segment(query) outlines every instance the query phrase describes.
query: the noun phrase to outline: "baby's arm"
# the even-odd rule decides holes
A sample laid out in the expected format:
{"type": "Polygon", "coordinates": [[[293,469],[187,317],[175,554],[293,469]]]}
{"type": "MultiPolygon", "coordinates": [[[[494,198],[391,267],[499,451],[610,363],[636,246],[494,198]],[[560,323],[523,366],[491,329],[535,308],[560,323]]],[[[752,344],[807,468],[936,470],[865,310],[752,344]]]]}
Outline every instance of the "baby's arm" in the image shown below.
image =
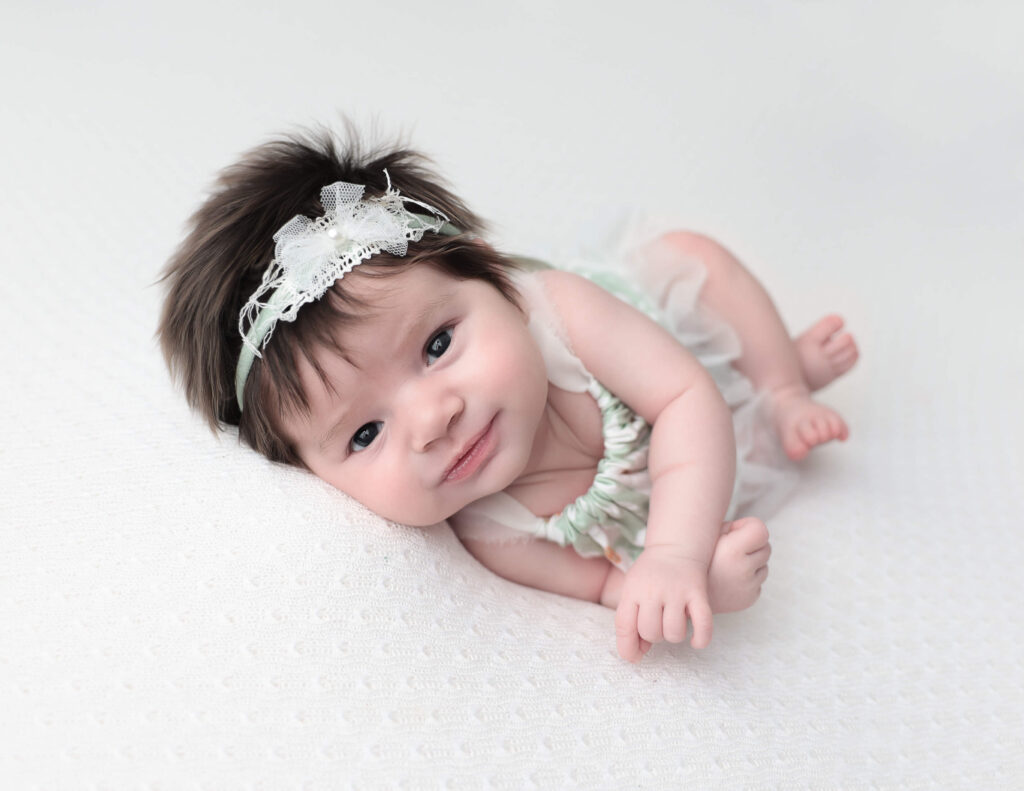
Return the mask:
{"type": "Polygon", "coordinates": [[[571,547],[562,547],[552,542],[537,538],[506,544],[468,539],[460,539],[466,548],[481,564],[505,579],[534,588],[588,601],[600,602],[605,583],[612,566],[605,558],[583,558],[571,547]]]}
{"type": "Polygon", "coordinates": [[[642,640],[679,642],[685,639],[687,614],[694,625],[693,646],[705,647],[711,638],[711,615],[707,594],[707,571],[731,495],[735,472],[735,445],[730,412],[710,376],[691,353],[654,321],[582,277],[554,270],[540,275],[563,322],[573,351],[601,383],[653,425],[649,461],[652,489],[645,549],[626,576],[615,620],[620,653],[629,660],[640,659],[642,640]]]}

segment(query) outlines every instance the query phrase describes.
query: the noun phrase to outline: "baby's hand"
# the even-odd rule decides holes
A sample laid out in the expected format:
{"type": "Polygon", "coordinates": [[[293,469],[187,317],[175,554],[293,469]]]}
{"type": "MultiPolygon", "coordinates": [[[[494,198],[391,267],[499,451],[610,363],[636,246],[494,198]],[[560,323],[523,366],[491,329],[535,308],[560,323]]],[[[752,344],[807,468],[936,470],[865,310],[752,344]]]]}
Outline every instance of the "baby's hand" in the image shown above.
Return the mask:
{"type": "Polygon", "coordinates": [[[694,626],[691,644],[694,648],[704,648],[710,643],[712,629],[712,617],[707,590],[707,564],[686,556],[677,548],[669,546],[646,547],[625,575],[615,619],[618,652],[629,662],[638,662],[655,642],[666,640],[673,643],[682,642],[686,636],[688,615],[694,626]]]}

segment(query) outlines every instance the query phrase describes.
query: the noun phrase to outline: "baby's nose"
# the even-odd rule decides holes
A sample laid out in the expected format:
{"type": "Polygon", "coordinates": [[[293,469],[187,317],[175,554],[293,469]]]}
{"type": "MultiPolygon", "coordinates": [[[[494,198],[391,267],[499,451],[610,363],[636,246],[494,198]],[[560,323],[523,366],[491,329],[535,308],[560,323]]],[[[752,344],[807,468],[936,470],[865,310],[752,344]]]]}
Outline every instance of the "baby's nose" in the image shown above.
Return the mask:
{"type": "Polygon", "coordinates": [[[415,449],[420,452],[426,451],[439,439],[447,437],[463,413],[464,403],[459,397],[452,394],[445,395],[424,401],[413,407],[414,415],[414,428],[413,441],[415,449]]]}

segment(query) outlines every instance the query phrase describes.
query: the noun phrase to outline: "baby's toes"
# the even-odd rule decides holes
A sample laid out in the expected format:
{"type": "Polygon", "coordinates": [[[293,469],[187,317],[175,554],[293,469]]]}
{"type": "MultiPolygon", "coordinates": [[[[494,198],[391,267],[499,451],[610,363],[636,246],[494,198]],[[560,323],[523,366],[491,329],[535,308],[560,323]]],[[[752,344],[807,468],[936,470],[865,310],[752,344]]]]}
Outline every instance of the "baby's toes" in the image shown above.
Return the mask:
{"type": "Polygon", "coordinates": [[[764,522],[756,517],[744,517],[733,522],[730,531],[735,549],[742,554],[747,555],[767,546],[769,541],[769,532],[764,522]]]}
{"type": "Polygon", "coordinates": [[[849,433],[848,428],[845,422],[838,414],[832,413],[828,419],[829,429],[831,438],[837,438],[845,441],[848,437],[849,433]]]}
{"type": "Polygon", "coordinates": [[[825,346],[825,352],[836,376],[843,374],[853,366],[860,355],[852,335],[845,333],[829,340],[825,346]]]}
{"type": "Polygon", "coordinates": [[[802,460],[808,453],[812,446],[811,443],[804,441],[796,428],[787,432],[782,438],[783,447],[788,457],[795,461],[802,460]]]}
{"type": "Polygon", "coordinates": [[[806,419],[799,422],[797,426],[797,432],[801,440],[806,446],[811,447],[820,444],[821,440],[818,437],[818,431],[815,425],[814,419],[806,419]]]}
{"type": "Polygon", "coordinates": [[[840,316],[832,314],[825,317],[820,320],[809,330],[808,334],[817,340],[819,344],[826,346],[832,341],[828,340],[844,327],[844,321],[840,316]]]}
{"type": "Polygon", "coordinates": [[[846,332],[841,334],[836,334],[829,338],[824,344],[825,351],[831,356],[849,349],[855,345],[852,333],[846,332]]]}
{"type": "Polygon", "coordinates": [[[752,575],[761,569],[766,568],[771,554],[771,545],[767,543],[747,555],[747,561],[749,572],[752,575]]]}

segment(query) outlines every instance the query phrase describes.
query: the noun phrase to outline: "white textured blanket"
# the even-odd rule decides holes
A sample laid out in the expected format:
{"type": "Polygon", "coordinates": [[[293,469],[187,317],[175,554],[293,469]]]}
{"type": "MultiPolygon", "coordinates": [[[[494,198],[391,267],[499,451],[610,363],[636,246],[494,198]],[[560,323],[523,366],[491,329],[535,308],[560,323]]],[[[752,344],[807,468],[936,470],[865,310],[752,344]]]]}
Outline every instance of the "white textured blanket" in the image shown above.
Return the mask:
{"type": "Polygon", "coordinates": [[[1013,4],[773,4],[533,3],[493,6],[465,3],[132,4],[6,3],[0,11],[0,67],[4,77],[0,263],[6,310],[0,340],[4,437],[0,453],[0,787],[14,789],[1021,788],[1024,784],[1024,474],[1024,333],[1021,329],[1024,85],[1018,38],[1024,17],[1013,4]],[[859,337],[862,363],[822,396],[847,416],[853,436],[803,463],[800,490],[771,523],[774,554],[764,596],[751,611],[718,618],[711,648],[658,645],[638,667],[617,658],[611,610],[506,583],[476,564],[445,526],[420,531],[384,523],[312,477],[266,463],[228,437],[215,441],[171,388],[153,338],[161,292],[153,283],[214,171],[249,146],[296,123],[333,122],[339,109],[388,129],[409,128],[474,208],[499,221],[497,241],[526,254],[586,242],[622,207],[669,208],[729,245],[765,281],[795,332],[828,310],[842,313],[859,337]]]}

